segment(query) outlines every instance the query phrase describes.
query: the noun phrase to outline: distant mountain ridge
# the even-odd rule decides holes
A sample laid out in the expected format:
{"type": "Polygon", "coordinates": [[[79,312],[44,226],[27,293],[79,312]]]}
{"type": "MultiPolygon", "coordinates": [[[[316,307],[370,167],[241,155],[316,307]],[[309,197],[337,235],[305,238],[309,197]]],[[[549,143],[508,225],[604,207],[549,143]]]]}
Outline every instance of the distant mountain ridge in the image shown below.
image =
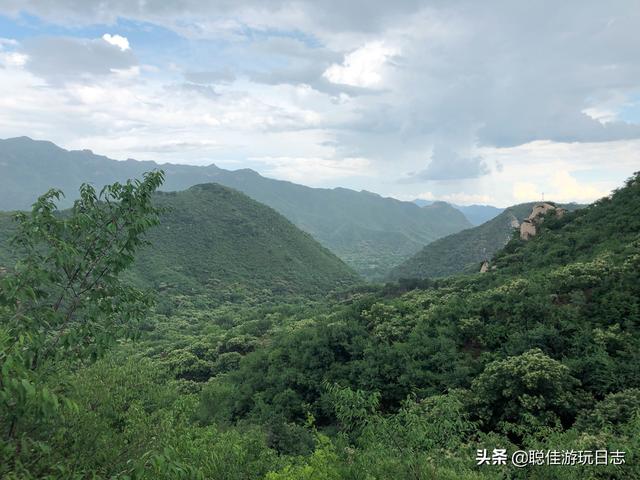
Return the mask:
{"type": "MultiPolygon", "coordinates": [[[[464,206],[465,205],[450,204],[455,208],[461,211],[473,226],[480,225],[494,218],[505,210],[504,209],[490,205],[481,205],[475,204],[464,206]]],[[[419,199],[412,201],[422,207],[432,205],[438,201],[434,201],[419,199]]]]}
{"type": "MultiPolygon", "coordinates": [[[[530,202],[509,207],[497,216],[481,225],[461,231],[437,240],[426,246],[420,251],[400,265],[392,269],[387,278],[388,280],[438,278],[465,272],[477,272],[482,261],[491,259],[493,255],[505,246],[512,237],[515,230],[524,219],[528,217],[537,202],[530,202]]],[[[571,211],[581,207],[575,203],[562,206],[571,211]]]]}
{"type": "Polygon", "coordinates": [[[117,161],[87,151],[67,151],[50,142],[33,140],[27,137],[0,140],[0,210],[26,209],[41,194],[52,187],[61,188],[67,196],[62,205],[70,206],[81,183],[88,182],[99,188],[103,185],[141,176],[143,172],[162,167],[166,174],[165,191],[180,191],[198,184],[213,182],[241,191],[250,197],[273,208],[336,254],[362,275],[371,278],[381,278],[393,267],[420,250],[423,246],[437,239],[472,226],[463,214],[448,204],[439,203],[423,209],[411,202],[405,202],[364,191],[359,192],[343,188],[327,189],[307,187],[289,182],[266,178],[249,169],[230,171],[211,165],[206,167],[169,164],[133,160],[117,161]]]}

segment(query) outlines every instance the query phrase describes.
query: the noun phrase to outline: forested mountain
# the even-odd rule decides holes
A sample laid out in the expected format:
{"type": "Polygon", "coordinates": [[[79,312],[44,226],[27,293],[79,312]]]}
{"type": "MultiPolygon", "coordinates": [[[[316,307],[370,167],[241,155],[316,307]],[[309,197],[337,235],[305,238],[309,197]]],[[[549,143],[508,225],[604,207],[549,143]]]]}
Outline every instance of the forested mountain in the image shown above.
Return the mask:
{"type": "MultiPolygon", "coordinates": [[[[397,265],[435,239],[461,230],[471,225],[461,212],[442,202],[422,209],[411,202],[403,202],[364,191],[359,192],[342,188],[330,189],[312,188],[284,181],[268,179],[251,170],[228,171],[212,165],[205,167],[163,164],[166,180],[162,188],[166,191],[183,190],[197,184],[214,182],[239,190],[254,199],[275,209],[336,254],[362,275],[380,278],[392,267],[397,265]]],[[[85,151],[67,151],[47,142],[21,137],[0,141],[0,210],[28,209],[38,195],[52,187],[60,188],[68,195],[62,202],[62,206],[70,206],[81,183],[90,182],[98,188],[109,183],[140,177],[142,173],[160,167],[155,162],[117,161],[85,151]]]]}
{"type": "MultiPolygon", "coordinates": [[[[400,265],[392,269],[387,278],[391,280],[408,279],[438,278],[463,272],[477,272],[480,268],[480,263],[485,260],[490,260],[496,252],[505,246],[512,236],[514,229],[524,218],[528,217],[535,203],[524,203],[507,208],[497,216],[483,224],[439,239],[427,245],[420,251],[400,265]]],[[[569,210],[575,210],[580,205],[571,204],[562,206],[569,210]]]]}
{"type": "MultiPolygon", "coordinates": [[[[479,205],[475,204],[471,205],[461,205],[453,204],[451,205],[462,212],[472,225],[480,225],[494,218],[501,213],[505,209],[489,205],[479,205]]],[[[420,199],[413,200],[417,205],[422,207],[431,205],[436,202],[420,199]]]]}
{"type": "Polygon", "coordinates": [[[217,297],[223,292],[238,298],[242,292],[267,292],[271,294],[312,293],[325,292],[353,285],[357,280],[357,275],[335,255],[270,207],[265,206],[237,191],[217,184],[201,184],[180,192],[157,192],[153,204],[165,211],[160,218],[160,225],[150,231],[147,237],[150,245],[140,251],[133,266],[133,273],[151,287],[205,290],[217,297]]]}
{"type": "MultiPolygon", "coordinates": [[[[217,184],[201,184],[180,192],[157,192],[153,200],[154,205],[163,211],[160,217],[161,225],[151,229],[145,238],[151,243],[139,251],[129,274],[136,284],[162,291],[176,291],[184,293],[207,293],[215,298],[236,299],[256,294],[283,295],[306,293],[321,293],[350,286],[357,282],[357,275],[336,256],[277,212],[237,191],[217,184]]],[[[0,265],[9,265],[13,257],[6,241],[15,230],[15,223],[7,213],[0,215],[0,265]]]]}

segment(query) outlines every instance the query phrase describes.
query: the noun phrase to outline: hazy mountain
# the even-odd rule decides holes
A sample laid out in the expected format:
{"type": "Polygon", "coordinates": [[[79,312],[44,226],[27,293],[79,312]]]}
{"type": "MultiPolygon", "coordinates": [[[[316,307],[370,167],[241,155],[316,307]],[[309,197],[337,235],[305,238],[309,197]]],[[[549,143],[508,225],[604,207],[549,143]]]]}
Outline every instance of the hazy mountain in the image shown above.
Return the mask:
{"type": "MultiPolygon", "coordinates": [[[[479,205],[475,204],[466,206],[454,204],[451,205],[462,212],[472,225],[480,225],[494,218],[501,213],[505,209],[489,205],[479,205]]],[[[421,199],[417,199],[412,202],[422,207],[431,205],[437,202],[421,199]]]]}
{"type": "MultiPolygon", "coordinates": [[[[467,271],[477,271],[480,267],[480,262],[486,259],[491,259],[496,252],[505,246],[512,236],[514,229],[524,218],[528,217],[536,202],[516,205],[508,208],[494,218],[478,226],[439,239],[426,246],[418,253],[391,271],[387,279],[393,280],[403,278],[437,278],[467,271]]],[[[569,210],[575,210],[579,205],[572,204],[563,206],[569,210]]]]}
{"type": "Polygon", "coordinates": [[[242,191],[254,199],[275,209],[339,256],[360,273],[369,277],[381,276],[433,240],[471,226],[463,214],[444,202],[439,202],[426,208],[420,208],[412,202],[404,202],[363,191],[359,192],[343,188],[327,189],[313,188],[263,177],[254,171],[246,169],[233,171],[224,170],[212,165],[204,167],[169,164],[160,165],[149,161],[116,161],[87,151],[68,151],[48,142],[22,137],[0,141],[0,210],[27,209],[38,195],[52,187],[60,188],[68,195],[62,205],[70,206],[81,182],[89,182],[98,187],[114,182],[140,176],[143,172],[162,167],[166,174],[165,191],[183,190],[197,184],[215,182],[242,191]]]}
{"type": "MultiPolygon", "coordinates": [[[[138,253],[130,276],[139,283],[157,290],[174,289],[185,292],[207,291],[214,296],[229,295],[234,297],[251,294],[321,293],[352,285],[358,281],[357,275],[341,260],[311,237],[274,210],[235,190],[216,184],[203,184],[178,192],[158,192],[153,203],[165,209],[159,226],[153,228],[146,237],[152,243],[138,253]]],[[[5,214],[0,217],[0,251],[0,258],[8,265],[7,233],[16,224],[5,214]]]]}
{"type": "Polygon", "coordinates": [[[461,211],[470,222],[472,225],[480,225],[494,218],[505,210],[502,208],[496,207],[489,205],[477,205],[475,204],[466,206],[454,205],[454,207],[461,211]]]}

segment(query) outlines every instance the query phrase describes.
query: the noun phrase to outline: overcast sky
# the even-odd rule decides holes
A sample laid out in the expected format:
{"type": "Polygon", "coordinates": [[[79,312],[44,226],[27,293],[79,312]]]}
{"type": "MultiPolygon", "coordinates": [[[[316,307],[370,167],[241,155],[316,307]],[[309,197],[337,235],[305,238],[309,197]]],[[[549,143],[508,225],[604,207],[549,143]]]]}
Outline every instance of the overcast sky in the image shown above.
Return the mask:
{"type": "Polygon", "coordinates": [[[223,168],[253,168],[264,175],[314,186],[364,189],[403,199],[441,199],[461,204],[488,203],[502,206],[540,199],[587,202],[607,194],[640,167],[640,4],[637,0],[600,2],[570,1],[265,0],[0,0],[0,138],[25,135],[52,141],[67,149],[88,149],[118,159],[133,158],[196,164],[214,163],[223,168]]]}

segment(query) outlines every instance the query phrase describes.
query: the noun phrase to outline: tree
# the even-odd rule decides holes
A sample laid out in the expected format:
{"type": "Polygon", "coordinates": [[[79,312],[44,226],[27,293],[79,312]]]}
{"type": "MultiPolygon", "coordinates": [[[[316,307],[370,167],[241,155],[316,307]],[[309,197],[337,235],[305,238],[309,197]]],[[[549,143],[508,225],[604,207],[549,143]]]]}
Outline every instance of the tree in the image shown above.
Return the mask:
{"type": "Polygon", "coordinates": [[[575,389],[580,382],[570,375],[569,368],[544,354],[541,350],[536,348],[519,355],[492,362],[485,369],[473,382],[472,389],[475,399],[477,413],[487,430],[496,430],[520,438],[528,434],[534,434],[543,429],[562,427],[562,420],[570,419],[575,414],[576,402],[575,389]]]}
{"type": "Polygon", "coordinates": [[[85,184],[80,188],[80,197],[69,211],[58,211],[56,205],[63,192],[52,189],[38,199],[30,212],[16,214],[18,228],[12,243],[21,255],[13,270],[0,277],[0,438],[3,443],[0,452],[0,465],[7,466],[11,457],[15,468],[22,450],[45,450],[46,423],[56,416],[62,402],[71,406],[63,397],[43,386],[45,377],[54,375],[59,364],[85,363],[97,359],[119,336],[135,333],[135,325],[150,307],[150,298],[142,292],[122,282],[121,274],[133,261],[136,250],[145,242],[144,233],[159,222],[159,210],[152,205],[152,194],[164,181],[163,171],[145,174],[143,179],[105,186],[98,195],[92,186],[85,184]]]}

